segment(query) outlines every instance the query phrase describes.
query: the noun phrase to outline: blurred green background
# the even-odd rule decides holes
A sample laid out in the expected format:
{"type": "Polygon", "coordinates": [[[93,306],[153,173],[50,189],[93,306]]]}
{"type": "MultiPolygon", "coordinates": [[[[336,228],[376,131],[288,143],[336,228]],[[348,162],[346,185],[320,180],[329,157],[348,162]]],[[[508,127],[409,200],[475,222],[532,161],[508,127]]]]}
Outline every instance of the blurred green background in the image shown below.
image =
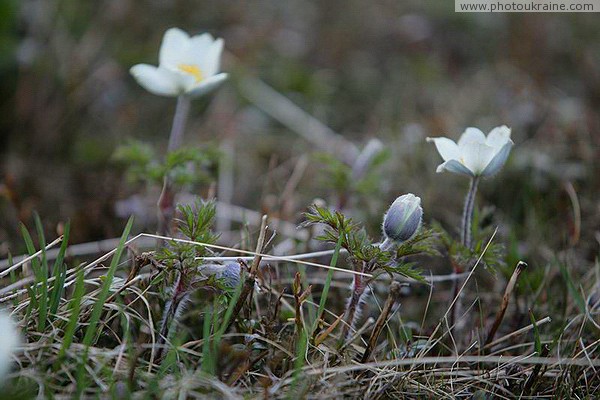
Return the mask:
{"type": "MultiPolygon", "coordinates": [[[[586,269],[598,254],[600,215],[600,27],[597,14],[455,14],[453,1],[276,1],[148,1],[2,0],[0,10],[0,258],[19,246],[18,220],[30,225],[33,210],[37,210],[50,231],[65,219],[73,220],[72,243],[118,236],[124,221],[115,210],[115,204],[136,194],[155,202],[156,192],[125,179],[123,171],[111,158],[116,146],[133,137],[165,150],[176,100],[154,96],[137,85],[127,70],[137,62],[156,64],[163,31],[175,25],[193,34],[207,31],[226,40],[223,68],[232,78],[210,98],[194,102],[186,133],[187,144],[229,143],[235,183],[231,203],[254,210],[267,212],[278,201],[300,157],[314,152],[315,146],[268,115],[244,88],[248,80],[259,79],[359,147],[375,136],[390,150],[391,157],[381,168],[380,181],[354,202],[363,206],[353,213],[376,233],[383,211],[397,195],[411,191],[422,197],[426,221],[438,220],[452,232],[458,227],[467,181],[459,176],[434,173],[440,157],[424,137],[444,135],[456,139],[467,125],[487,131],[502,123],[511,127],[516,145],[503,172],[482,184],[477,206],[493,212],[493,221],[509,249],[509,262],[518,258],[548,263],[561,250],[571,249],[577,264],[586,269]]],[[[296,224],[308,204],[317,196],[333,203],[331,185],[319,177],[323,167],[312,156],[283,217],[296,224]]],[[[138,230],[154,230],[154,219],[138,220],[138,230]]],[[[207,194],[208,187],[193,187],[189,192],[207,194]]]]}

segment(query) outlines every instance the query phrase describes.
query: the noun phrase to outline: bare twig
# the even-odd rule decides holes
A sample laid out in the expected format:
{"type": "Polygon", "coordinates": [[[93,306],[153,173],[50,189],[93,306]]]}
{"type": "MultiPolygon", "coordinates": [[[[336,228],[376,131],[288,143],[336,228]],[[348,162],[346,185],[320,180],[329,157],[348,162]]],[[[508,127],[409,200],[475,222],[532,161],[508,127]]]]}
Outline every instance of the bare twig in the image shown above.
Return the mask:
{"type": "Polygon", "coordinates": [[[380,335],[386,323],[393,306],[400,294],[402,285],[398,282],[394,281],[390,284],[389,293],[383,308],[376,322],[367,344],[367,346],[363,354],[361,361],[363,363],[368,361],[380,335]]]}
{"type": "Polygon", "coordinates": [[[510,297],[513,291],[519,277],[521,273],[527,266],[526,262],[519,261],[505,289],[501,305],[496,315],[495,320],[487,335],[486,342],[485,340],[484,346],[492,342],[497,331],[504,317],[507,308],[509,303],[510,297]]]}
{"type": "MultiPolygon", "coordinates": [[[[523,389],[522,396],[529,396],[530,393],[542,367],[542,364],[536,364],[531,374],[527,380],[525,384],[523,389]]],[[[550,351],[550,347],[546,344],[544,344],[541,352],[540,357],[544,358],[547,357],[550,351]]]]}
{"type": "Polygon", "coordinates": [[[256,277],[262,256],[266,233],[268,228],[267,223],[267,217],[265,214],[262,219],[261,226],[257,243],[256,252],[254,259],[252,263],[247,277],[246,277],[242,291],[233,309],[233,312],[227,330],[231,326],[239,314],[248,297],[254,288],[256,277]]]}
{"type": "MultiPolygon", "coordinates": [[[[527,332],[535,327],[531,324],[512,332],[484,346],[483,350],[496,346],[496,345],[509,339],[527,332]]],[[[545,317],[536,322],[536,326],[540,326],[547,323],[551,322],[551,317],[545,317]]]]}

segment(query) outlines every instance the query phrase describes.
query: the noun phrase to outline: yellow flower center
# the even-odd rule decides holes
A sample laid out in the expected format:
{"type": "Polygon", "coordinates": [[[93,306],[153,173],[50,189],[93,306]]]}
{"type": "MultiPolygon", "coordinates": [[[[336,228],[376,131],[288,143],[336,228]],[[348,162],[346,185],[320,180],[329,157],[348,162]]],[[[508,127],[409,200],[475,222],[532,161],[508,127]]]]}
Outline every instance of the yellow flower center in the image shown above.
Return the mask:
{"type": "Polygon", "coordinates": [[[203,79],[203,75],[202,72],[198,66],[196,65],[185,64],[181,64],[177,66],[180,70],[186,73],[192,75],[195,79],[197,84],[199,82],[203,79]]]}

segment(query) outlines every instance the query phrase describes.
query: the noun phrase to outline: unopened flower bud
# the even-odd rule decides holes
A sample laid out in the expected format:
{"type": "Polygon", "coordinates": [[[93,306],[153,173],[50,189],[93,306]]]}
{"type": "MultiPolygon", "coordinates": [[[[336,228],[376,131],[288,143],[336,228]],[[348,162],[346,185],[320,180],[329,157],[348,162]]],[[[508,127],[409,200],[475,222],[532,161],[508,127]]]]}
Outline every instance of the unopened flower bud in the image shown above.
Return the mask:
{"type": "Polygon", "coordinates": [[[203,275],[207,276],[214,275],[216,279],[221,279],[225,285],[229,288],[234,288],[238,286],[240,281],[240,264],[236,262],[230,262],[224,265],[218,264],[206,264],[201,266],[199,270],[203,275]]]}
{"type": "Polygon", "coordinates": [[[400,196],[393,202],[388,211],[384,216],[383,227],[383,233],[385,237],[385,241],[379,246],[383,250],[388,250],[394,242],[399,243],[409,240],[417,233],[421,226],[423,212],[420,198],[411,193],[400,196]]]}

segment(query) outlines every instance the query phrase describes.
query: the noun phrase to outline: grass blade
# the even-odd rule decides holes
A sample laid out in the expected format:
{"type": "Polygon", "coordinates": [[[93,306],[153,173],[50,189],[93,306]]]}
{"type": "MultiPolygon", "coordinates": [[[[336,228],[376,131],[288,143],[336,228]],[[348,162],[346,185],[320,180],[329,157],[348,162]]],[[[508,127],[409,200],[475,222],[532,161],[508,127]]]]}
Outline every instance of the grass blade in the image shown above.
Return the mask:
{"type": "Polygon", "coordinates": [[[82,344],[87,347],[91,346],[95,338],[99,332],[96,330],[105,302],[109,295],[110,287],[112,283],[115,273],[123,252],[125,243],[132,227],[133,217],[131,217],[128,222],[125,228],[115,253],[114,254],[100,293],[92,311],[89,323],[82,344]]]}
{"type": "Polygon", "coordinates": [[[54,366],[54,371],[58,370],[64,359],[73,341],[74,335],[78,325],[78,321],[80,310],[81,302],[84,292],[85,287],[84,282],[84,271],[80,267],[77,272],[76,283],[70,304],[70,309],[71,311],[69,320],[65,329],[62,341],[62,345],[58,355],[58,359],[54,366]]]}
{"type": "Polygon", "coordinates": [[[215,364],[214,355],[211,349],[211,342],[210,338],[211,326],[211,322],[213,321],[214,303],[212,308],[209,304],[205,309],[204,319],[203,326],[203,341],[204,339],[202,350],[202,371],[213,376],[214,372],[214,368],[215,364]]]}
{"type": "MultiPolygon", "coordinates": [[[[328,293],[331,283],[333,275],[333,269],[330,269],[328,272],[321,296],[315,320],[311,329],[311,336],[314,341],[314,336],[316,331],[318,327],[319,319],[320,319],[326,304],[328,293]]],[[[330,267],[336,267],[342,242],[343,236],[344,235],[340,235],[335,247],[330,263],[330,267]]]]}
{"type": "MultiPolygon", "coordinates": [[[[46,280],[41,269],[38,257],[31,258],[31,265],[34,275],[34,283],[30,286],[31,290],[27,290],[30,296],[30,305],[33,305],[32,310],[38,309],[38,331],[42,333],[45,329],[47,310],[47,292],[46,288],[47,284],[46,280]]],[[[23,237],[29,254],[32,255],[36,252],[34,244],[30,234],[25,225],[21,223],[21,232],[23,237]]],[[[39,241],[44,241],[41,237],[39,241]]],[[[43,254],[45,260],[45,251],[43,254]]]]}
{"type": "Polygon", "coordinates": [[[63,261],[65,256],[68,244],[70,229],[70,222],[67,222],[64,229],[63,239],[61,245],[59,252],[53,266],[53,272],[55,280],[50,296],[49,309],[50,314],[56,314],[64,291],[64,284],[66,277],[67,268],[63,261]]]}

